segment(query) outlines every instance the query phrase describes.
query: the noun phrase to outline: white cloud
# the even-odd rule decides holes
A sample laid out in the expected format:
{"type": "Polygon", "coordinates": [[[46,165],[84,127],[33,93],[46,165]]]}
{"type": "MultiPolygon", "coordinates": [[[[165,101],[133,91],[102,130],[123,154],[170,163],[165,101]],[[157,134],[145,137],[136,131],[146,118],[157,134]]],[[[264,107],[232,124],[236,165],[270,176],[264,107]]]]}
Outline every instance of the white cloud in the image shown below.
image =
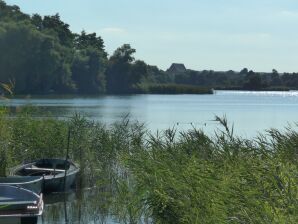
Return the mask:
{"type": "Polygon", "coordinates": [[[120,34],[124,34],[128,32],[125,30],[125,29],[117,27],[104,27],[106,28],[102,28],[100,31],[100,33],[111,34],[115,34],[119,35],[120,34]]]}

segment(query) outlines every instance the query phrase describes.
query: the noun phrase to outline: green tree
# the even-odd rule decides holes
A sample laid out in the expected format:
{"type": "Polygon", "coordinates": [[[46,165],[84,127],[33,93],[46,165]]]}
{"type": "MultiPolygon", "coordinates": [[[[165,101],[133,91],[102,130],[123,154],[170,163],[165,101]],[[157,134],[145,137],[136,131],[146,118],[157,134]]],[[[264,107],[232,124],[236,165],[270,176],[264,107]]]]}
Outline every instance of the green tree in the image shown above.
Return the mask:
{"type": "Polygon", "coordinates": [[[76,53],[72,67],[72,76],[75,83],[78,89],[78,93],[85,94],[90,94],[105,93],[105,79],[104,74],[106,61],[104,56],[99,52],[93,49],[89,49],[83,50],[77,53],[76,53]]]}
{"type": "MultiPolygon", "coordinates": [[[[48,93],[52,91],[54,84],[57,79],[57,70],[64,64],[67,52],[66,54],[63,50],[54,37],[41,33],[33,28],[32,24],[22,23],[7,23],[2,26],[0,33],[0,52],[5,52],[5,54],[0,54],[0,76],[2,81],[7,81],[11,79],[15,79],[15,93],[48,93]]],[[[70,74],[64,73],[60,76],[65,76],[64,79],[70,79],[70,74]]]]}
{"type": "Polygon", "coordinates": [[[92,33],[88,34],[84,31],[82,31],[80,35],[75,35],[75,41],[74,39],[75,44],[75,48],[78,50],[83,50],[89,48],[91,48],[99,51],[103,53],[103,56],[107,57],[107,54],[104,49],[104,42],[102,38],[95,33],[92,33]]]}
{"type": "Polygon", "coordinates": [[[157,67],[158,66],[147,65],[147,70],[148,74],[147,75],[147,79],[149,82],[158,83],[169,83],[174,81],[172,77],[169,74],[162,70],[157,67]]]}
{"type": "Polygon", "coordinates": [[[258,73],[252,72],[254,71],[249,71],[247,75],[246,76],[246,81],[243,86],[244,89],[253,90],[258,90],[263,88],[263,85],[261,75],[258,73]]]}
{"type": "Polygon", "coordinates": [[[109,60],[108,67],[106,74],[107,78],[107,89],[108,93],[114,93],[118,94],[123,93],[129,93],[132,87],[132,85],[138,83],[140,77],[137,78],[139,79],[133,79],[136,77],[132,77],[137,73],[133,72],[132,71],[132,63],[133,63],[135,59],[134,60],[133,54],[137,51],[128,44],[124,44],[124,45],[118,48],[110,58],[109,60]]]}
{"type": "Polygon", "coordinates": [[[247,70],[249,69],[245,68],[241,70],[240,73],[242,75],[247,75],[249,71],[247,70]]]}
{"type": "Polygon", "coordinates": [[[104,43],[101,37],[97,37],[96,33],[86,34],[83,30],[80,35],[76,35],[75,40],[75,45],[76,51],[75,56],[72,67],[72,75],[73,79],[76,84],[79,93],[86,94],[91,94],[104,93],[106,84],[104,71],[106,70],[107,58],[107,54],[104,49],[104,43]]]}
{"type": "Polygon", "coordinates": [[[31,21],[33,25],[34,25],[36,29],[41,31],[44,27],[43,24],[43,18],[38,14],[33,14],[32,18],[31,16],[31,21]]]}
{"type": "Polygon", "coordinates": [[[30,21],[30,16],[25,14],[21,12],[19,7],[15,5],[10,6],[5,3],[4,1],[0,0],[0,21],[2,22],[15,21],[13,22],[26,21],[24,20],[30,21]]]}
{"type": "Polygon", "coordinates": [[[281,81],[280,76],[277,70],[273,69],[271,75],[271,85],[274,86],[280,86],[282,84],[281,81]]]}
{"type": "Polygon", "coordinates": [[[69,27],[70,26],[62,21],[61,20],[59,14],[57,14],[53,16],[45,16],[42,23],[42,28],[44,32],[50,33],[57,36],[59,40],[61,45],[63,45],[71,47],[73,46],[75,35],[70,31],[69,27]]]}

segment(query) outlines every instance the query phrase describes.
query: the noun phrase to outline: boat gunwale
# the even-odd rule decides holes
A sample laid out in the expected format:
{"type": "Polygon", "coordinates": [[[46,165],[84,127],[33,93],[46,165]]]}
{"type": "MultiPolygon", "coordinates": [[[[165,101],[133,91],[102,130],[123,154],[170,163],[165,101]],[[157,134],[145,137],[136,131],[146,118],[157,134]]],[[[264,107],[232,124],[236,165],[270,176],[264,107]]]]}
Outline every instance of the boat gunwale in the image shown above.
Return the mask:
{"type": "Polygon", "coordinates": [[[43,159],[40,159],[32,161],[27,163],[22,163],[24,164],[15,167],[11,169],[10,174],[13,176],[23,176],[21,175],[16,175],[16,173],[22,169],[27,167],[30,166],[35,165],[38,161],[45,160],[57,160],[66,161],[70,164],[69,169],[67,169],[67,170],[62,173],[60,173],[56,175],[43,175],[39,176],[45,179],[48,179],[47,176],[60,177],[62,174],[64,178],[64,174],[65,176],[64,172],[66,172],[66,174],[67,176],[75,174],[79,172],[80,170],[79,166],[72,161],[71,160],[67,160],[59,158],[47,158],[43,159]],[[73,165],[73,169],[70,169],[72,167],[73,165]]]}
{"type": "MultiPolygon", "coordinates": [[[[27,184],[38,183],[38,182],[43,180],[45,178],[42,176],[33,176],[36,177],[40,177],[33,180],[25,182],[19,182],[21,183],[16,182],[12,182],[2,183],[0,181],[0,185],[17,185],[19,186],[27,184]]],[[[23,177],[30,177],[28,176],[24,176],[17,175],[13,176],[10,176],[16,178],[18,177],[26,179],[23,177]]],[[[0,179],[1,181],[1,177],[0,179]]]]}

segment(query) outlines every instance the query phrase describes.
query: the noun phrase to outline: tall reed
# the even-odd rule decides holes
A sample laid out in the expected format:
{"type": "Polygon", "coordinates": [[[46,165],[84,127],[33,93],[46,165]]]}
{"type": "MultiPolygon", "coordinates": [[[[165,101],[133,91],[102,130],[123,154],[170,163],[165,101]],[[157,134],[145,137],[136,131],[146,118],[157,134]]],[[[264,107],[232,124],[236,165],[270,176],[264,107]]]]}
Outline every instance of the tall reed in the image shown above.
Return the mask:
{"type": "MultiPolygon", "coordinates": [[[[7,117],[3,111],[0,117],[0,157],[1,161],[0,171],[3,176],[7,169],[25,161],[47,157],[65,157],[67,145],[67,132],[71,129],[70,157],[81,166],[82,170],[81,176],[82,188],[95,188],[88,201],[89,206],[82,204],[80,215],[86,208],[106,214],[112,214],[115,219],[122,223],[298,223],[298,134],[296,124],[281,131],[272,129],[254,139],[245,139],[234,134],[226,119],[217,117],[216,120],[223,126],[222,131],[217,131],[215,135],[209,136],[202,131],[197,129],[181,132],[171,129],[152,134],[143,125],[136,122],[131,122],[128,117],[110,126],[89,120],[77,114],[69,120],[61,120],[53,118],[41,119],[35,118],[26,110],[12,119],[7,117]]],[[[86,197],[85,193],[80,197],[86,197]]]]}

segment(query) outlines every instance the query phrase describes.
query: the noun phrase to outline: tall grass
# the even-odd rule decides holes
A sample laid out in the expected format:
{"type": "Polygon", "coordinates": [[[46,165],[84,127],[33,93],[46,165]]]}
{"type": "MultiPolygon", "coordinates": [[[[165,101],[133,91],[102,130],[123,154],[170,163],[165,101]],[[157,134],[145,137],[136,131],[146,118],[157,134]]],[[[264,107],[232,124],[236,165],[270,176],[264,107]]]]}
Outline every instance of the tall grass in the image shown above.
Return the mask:
{"type": "MultiPolygon", "coordinates": [[[[155,223],[297,223],[298,219],[298,174],[297,163],[298,143],[297,132],[290,128],[283,133],[277,130],[269,130],[267,137],[261,136],[253,141],[233,136],[229,127],[225,125],[225,132],[218,133],[214,138],[207,137],[200,129],[181,133],[172,141],[174,133],[170,130],[171,134],[165,134],[163,139],[151,136],[146,147],[132,155],[125,155],[123,160],[131,174],[134,184],[130,187],[135,189],[135,195],[142,200],[138,201],[147,211],[155,223]]],[[[222,124],[226,125],[227,121],[217,118],[222,124]]]]}
{"type": "Polygon", "coordinates": [[[1,174],[7,173],[7,169],[25,161],[47,157],[65,157],[67,144],[67,132],[71,129],[70,158],[79,164],[82,169],[81,177],[83,189],[96,186],[96,192],[88,201],[94,210],[113,215],[118,220],[123,223],[298,223],[298,134],[295,127],[289,127],[282,131],[272,129],[254,139],[245,139],[234,135],[233,130],[228,124],[226,118],[215,118],[225,128],[213,136],[207,136],[203,131],[195,129],[189,131],[179,132],[174,129],[165,130],[154,135],[150,134],[142,124],[130,122],[128,118],[111,126],[91,121],[79,115],[74,115],[70,120],[46,119],[35,119],[27,112],[19,113],[15,119],[9,119],[3,111],[0,117],[1,149],[0,147],[1,174]]]}

